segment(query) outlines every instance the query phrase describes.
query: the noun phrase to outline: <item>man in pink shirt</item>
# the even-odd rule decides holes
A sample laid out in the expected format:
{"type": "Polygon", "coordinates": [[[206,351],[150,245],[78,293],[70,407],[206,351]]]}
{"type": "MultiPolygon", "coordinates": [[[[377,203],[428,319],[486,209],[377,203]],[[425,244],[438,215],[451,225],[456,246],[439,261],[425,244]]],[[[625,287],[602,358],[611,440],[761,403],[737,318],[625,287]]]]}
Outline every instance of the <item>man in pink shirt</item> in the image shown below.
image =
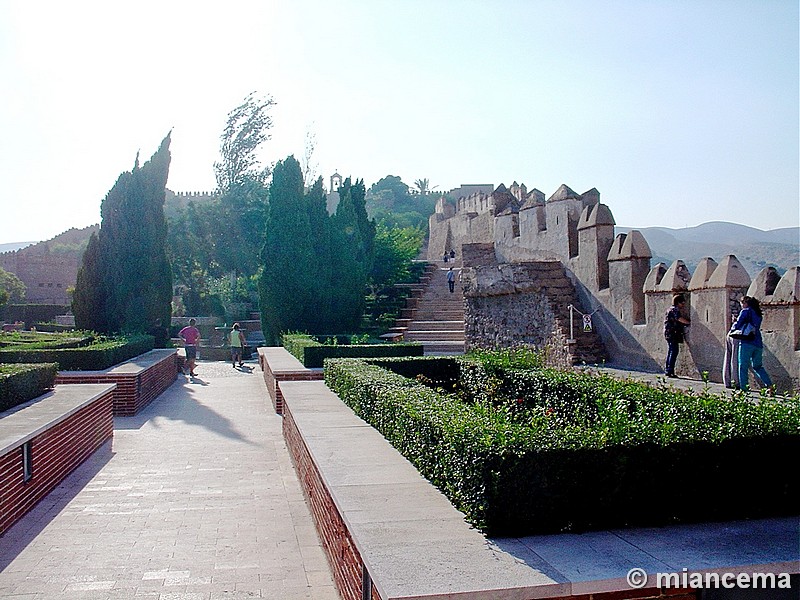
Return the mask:
{"type": "Polygon", "coordinates": [[[199,330],[195,327],[196,319],[192,318],[189,321],[189,325],[180,330],[179,335],[183,340],[185,349],[186,357],[190,372],[190,376],[195,377],[195,363],[197,355],[197,347],[201,335],[199,330]]]}

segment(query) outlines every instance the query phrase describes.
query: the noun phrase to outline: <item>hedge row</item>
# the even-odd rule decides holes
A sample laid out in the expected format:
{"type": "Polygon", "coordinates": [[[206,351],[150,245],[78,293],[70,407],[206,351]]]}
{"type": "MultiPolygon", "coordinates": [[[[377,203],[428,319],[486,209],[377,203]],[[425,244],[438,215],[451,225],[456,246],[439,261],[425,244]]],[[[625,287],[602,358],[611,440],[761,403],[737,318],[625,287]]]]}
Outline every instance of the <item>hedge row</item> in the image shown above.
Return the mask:
{"type": "Polygon", "coordinates": [[[76,348],[88,346],[95,340],[95,335],[89,332],[73,331],[67,334],[63,333],[16,331],[0,335],[0,349],[17,350],[76,348]]]}
{"type": "Polygon", "coordinates": [[[0,364],[0,413],[41,395],[53,387],[57,372],[58,365],[54,363],[45,363],[36,365],[28,364],[0,364]]]}
{"type": "Polygon", "coordinates": [[[364,358],[423,356],[424,345],[416,343],[389,343],[367,344],[323,344],[317,341],[312,336],[297,334],[291,334],[282,336],[282,345],[308,368],[322,368],[326,359],[358,357],[356,358],[364,358]]]}
{"type": "Polygon", "coordinates": [[[397,366],[401,361],[336,360],[326,363],[326,382],[354,411],[377,429],[486,534],[513,536],[627,526],[658,525],[684,521],[753,518],[796,513],[800,492],[798,479],[786,471],[785,458],[800,453],[800,401],[729,399],[719,396],[691,396],[669,389],[652,389],[646,385],[577,373],[538,369],[516,370],[468,359],[430,359],[437,367],[427,367],[414,378],[401,376],[415,370],[397,366]]]}
{"type": "Polygon", "coordinates": [[[58,363],[58,370],[103,370],[153,349],[154,345],[154,337],[149,335],[136,335],[107,338],[97,337],[90,346],[78,348],[14,350],[10,349],[0,349],[0,363],[58,363]]]}

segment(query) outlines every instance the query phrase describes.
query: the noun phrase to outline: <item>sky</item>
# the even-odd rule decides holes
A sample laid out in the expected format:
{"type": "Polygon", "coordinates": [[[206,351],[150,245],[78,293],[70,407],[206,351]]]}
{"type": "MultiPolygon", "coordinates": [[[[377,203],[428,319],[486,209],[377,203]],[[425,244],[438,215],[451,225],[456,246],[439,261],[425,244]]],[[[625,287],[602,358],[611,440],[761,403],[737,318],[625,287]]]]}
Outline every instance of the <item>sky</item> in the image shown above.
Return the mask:
{"type": "Polygon", "coordinates": [[[169,0],[122,2],[0,0],[0,243],[46,240],[72,227],[82,228],[100,221],[100,203],[121,173],[132,168],[137,152],[146,161],[172,131],[169,189],[177,192],[214,190],[220,137],[228,114],[251,92],[274,98],[272,139],[261,150],[264,164],[305,154],[309,135],[316,139],[311,162],[327,184],[334,171],[372,184],[388,174],[400,176],[407,185],[426,177],[438,192],[469,184],[523,183],[550,196],[563,183],[580,193],[596,187],[620,226],[681,228],[713,221],[730,221],[766,230],[800,225],[798,3],[794,0],[477,0],[232,0],[210,3],[169,0]]]}

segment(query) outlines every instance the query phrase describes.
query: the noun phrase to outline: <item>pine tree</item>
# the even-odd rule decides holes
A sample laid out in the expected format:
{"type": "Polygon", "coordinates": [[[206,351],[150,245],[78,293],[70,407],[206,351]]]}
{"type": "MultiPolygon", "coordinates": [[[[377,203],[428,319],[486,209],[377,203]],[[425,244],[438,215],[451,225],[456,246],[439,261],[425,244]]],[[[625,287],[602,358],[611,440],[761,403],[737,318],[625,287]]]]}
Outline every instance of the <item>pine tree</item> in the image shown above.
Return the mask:
{"type": "Polygon", "coordinates": [[[101,205],[102,222],[95,246],[84,260],[78,280],[73,303],[77,326],[105,333],[150,333],[156,336],[156,344],[163,347],[168,341],[168,328],[171,314],[172,276],[166,252],[166,223],[163,210],[170,159],[170,134],[162,142],[158,151],[143,166],[139,166],[138,155],[132,171],[121,174],[101,205]]]}

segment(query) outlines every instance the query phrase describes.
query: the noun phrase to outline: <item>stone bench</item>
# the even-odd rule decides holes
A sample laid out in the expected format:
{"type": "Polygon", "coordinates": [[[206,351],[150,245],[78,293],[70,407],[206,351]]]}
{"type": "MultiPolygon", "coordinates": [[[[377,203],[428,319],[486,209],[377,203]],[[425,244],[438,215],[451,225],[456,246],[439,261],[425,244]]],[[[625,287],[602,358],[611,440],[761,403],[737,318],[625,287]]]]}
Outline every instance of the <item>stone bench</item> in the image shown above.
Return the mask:
{"type": "Polygon", "coordinates": [[[282,414],[283,406],[282,383],[292,381],[315,381],[323,379],[323,368],[307,368],[294,356],[282,347],[258,347],[258,353],[259,365],[263,372],[265,382],[274,408],[277,414],[282,414]]]}
{"type": "Polygon", "coordinates": [[[155,349],[105,370],[93,371],[59,371],[55,384],[116,383],[117,387],[114,396],[114,416],[134,416],[176,381],[180,367],[176,349],[155,349]]]}
{"type": "Polygon", "coordinates": [[[113,438],[113,399],[116,386],[112,384],[89,384],[81,385],[56,386],[54,390],[0,414],[0,535],[25,514],[40,500],[58,486],[62,480],[104,444],[113,438]]]}
{"type": "Polygon", "coordinates": [[[699,600],[701,590],[656,585],[655,572],[682,574],[684,568],[697,572],[738,573],[799,573],[800,567],[796,517],[750,521],[497,539],[488,539],[467,524],[462,514],[374,429],[360,419],[322,382],[282,382],[284,404],[282,430],[343,600],[447,600],[529,600],[541,598],[609,600],[667,598],[674,600],[699,600]],[[650,574],[646,585],[637,590],[627,584],[627,573],[638,566],[650,574]]]}

